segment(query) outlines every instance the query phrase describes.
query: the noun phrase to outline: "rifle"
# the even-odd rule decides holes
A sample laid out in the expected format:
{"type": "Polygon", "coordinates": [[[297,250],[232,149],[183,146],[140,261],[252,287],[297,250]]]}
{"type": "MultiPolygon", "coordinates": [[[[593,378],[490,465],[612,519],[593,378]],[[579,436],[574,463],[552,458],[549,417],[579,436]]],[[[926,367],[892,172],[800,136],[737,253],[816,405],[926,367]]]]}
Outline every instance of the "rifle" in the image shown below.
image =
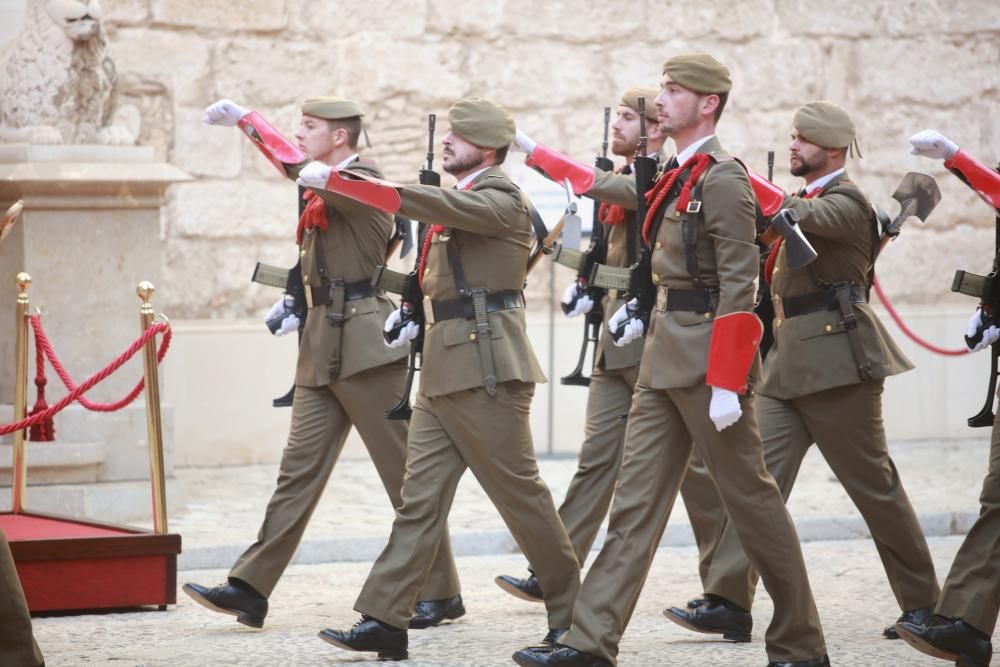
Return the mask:
{"type": "MultiPolygon", "coordinates": [[[[594,304],[593,308],[584,317],[584,333],[577,365],[570,374],[561,378],[561,384],[573,386],[589,386],[590,378],[583,375],[583,366],[586,360],[588,344],[593,343],[593,357],[595,362],[600,330],[604,317],[602,302],[604,290],[589,284],[589,277],[595,265],[603,261],[606,253],[604,227],[599,218],[599,204],[595,200],[593,211],[591,239],[589,246],[578,263],[577,285],[579,289],[587,291],[594,304]]],[[[595,167],[603,171],[611,171],[614,167],[613,163],[607,156],[611,107],[604,107],[604,123],[601,153],[595,160],[595,167]]],[[[563,303],[564,312],[568,309],[563,303]]]]}
{"type": "MultiPolygon", "coordinates": [[[[985,329],[996,324],[1000,315],[1000,211],[997,212],[995,227],[995,254],[991,271],[985,277],[957,269],[954,277],[951,290],[969,296],[979,297],[982,312],[982,326],[974,337],[964,336],[969,349],[976,344],[985,329]]],[[[1000,359],[1000,340],[991,346],[991,366],[986,401],[978,413],[967,420],[968,426],[974,428],[992,426],[995,418],[993,407],[998,378],[998,359],[1000,359]]],[[[1000,164],[996,169],[1000,173],[1000,164]]]]}
{"type": "MultiPolygon", "coordinates": [[[[292,298],[292,306],[277,317],[265,322],[272,333],[276,332],[280,326],[282,320],[290,314],[294,314],[300,319],[297,334],[300,343],[305,323],[307,306],[300,259],[294,266],[288,269],[257,263],[251,278],[252,282],[279,288],[286,294],[292,298]]],[[[294,383],[287,393],[275,399],[272,402],[273,407],[291,407],[294,397],[295,387],[294,383]]],[[[300,219],[306,206],[304,199],[305,188],[299,185],[298,190],[299,198],[298,211],[300,219]]]]}
{"type": "MultiPolygon", "coordinates": [[[[418,225],[418,249],[414,261],[414,269],[405,276],[399,290],[402,316],[400,323],[389,332],[383,333],[387,341],[395,338],[404,324],[409,321],[415,321],[419,327],[419,335],[410,342],[410,347],[407,376],[402,397],[398,403],[384,413],[386,419],[397,420],[408,420],[411,416],[410,395],[416,371],[419,371],[418,356],[422,358],[422,350],[424,341],[425,317],[423,310],[423,296],[418,274],[423,241],[427,231],[427,225],[421,221],[418,225]]],[[[436,114],[428,114],[428,149],[426,157],[426,166],[419,171],[419,184],[440,187],[441,182],[440,175],[433,170],[434,150],[434,138],[436,122],[436,114]]],[[[386,270],[384,266],[376,271],[373,283],[380,284],[382,276],[386,270]]]]}

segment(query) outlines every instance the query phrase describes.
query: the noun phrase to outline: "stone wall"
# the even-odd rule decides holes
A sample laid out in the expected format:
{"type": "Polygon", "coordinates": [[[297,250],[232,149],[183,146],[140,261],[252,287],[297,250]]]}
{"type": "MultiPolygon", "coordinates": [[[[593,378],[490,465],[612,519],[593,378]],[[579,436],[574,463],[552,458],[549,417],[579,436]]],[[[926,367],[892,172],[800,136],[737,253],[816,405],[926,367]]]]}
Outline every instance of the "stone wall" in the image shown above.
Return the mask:
{"type": "MultiPolygon", "coordinates": [[[[908,156],[908,135],[934,126],[990,163],[1000,157],[1000,19],[995,0],[827,0],[767,0],[679,2],[656,0],[591,2],[511,0],[369,0],[365,1],[237,0],[209,3],[193,0],[103,0],[111,41],[127,95],[140,104],[149,118],[141,138],[197,179],[172,187],[162,230],[167,244],[164,288],[159,306],[175,317],[236,317],[259,314],[275,298],[274,291],[247,284],[256,260],[287,265],[293,261],[295,191],[236,131],[202,126],[202,108],[224,96],[261,112],[288,134],[295,128],[300,100],[316,94],[337,94],[358,100],[370,110],[371,152],[391,179],[414,180],[426,149],[423,125],[428,111],[444,116],[451,102],[467,94],[487,95],[507,105],[529,135],[590,161],[599,145],[601,112],[628,84],[656,85],[664,57],[686,50],[707,50],[732,67],[735,87],[719,133],[727,147],[764,173],[768,148],[778,151],[776,181],[789,188],[798,186],[787,173],[787,141],[791,116],[797,104],[820,97],[840,102],[854,113],[866,157],[849,168],[876,203],[896,212],[890,193],[906,170],[925,170],[939,177],[945,199],[924,228],[910,227],[880,260],[880,274],[889,293],[899,302],[930,303],[956,299],[947,292],[956,266],[985,272],[992,258],[992,214],[987,207],[936,163],[908,156]]],[[[536,291],[549,282],[543,273],[532,278],[536,291]]]]}

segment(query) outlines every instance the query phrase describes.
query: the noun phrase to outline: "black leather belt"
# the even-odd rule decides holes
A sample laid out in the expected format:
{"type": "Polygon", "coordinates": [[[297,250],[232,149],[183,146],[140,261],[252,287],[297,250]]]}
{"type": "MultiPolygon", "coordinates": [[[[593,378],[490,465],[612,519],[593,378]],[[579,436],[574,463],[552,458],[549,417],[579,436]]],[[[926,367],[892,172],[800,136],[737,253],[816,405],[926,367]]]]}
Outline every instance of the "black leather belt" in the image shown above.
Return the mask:
{"type": "Polygon", "coordinates": [[[708,289],[676,289],[661,285],[657,289],[656,310],[660,312],[669,311],[681,311],[707,313],[713,311],[712,294],[708,289]]]}
{"type": "MultiPolygon", "coordinates": [[[[475,313],[472,297],[447,300],[430,301],[430,308],[425,307],[425,316],[428,324],[451,319],[475,319],[475,313]]],[[[523,292],[519,290],[505,290],[490,293],[486,295],[486,312],[492,312],[521,308],[525,306],[523,292]]]]}
{"type": "MultiPolygon", "coordinates": [[[[344,284],[345,294],[345,301],[351,301],[371,297],[377,295],[379,291],[378,287],[372,285],[370,280],[363,280],[344,284]]],[[[334,283],[328,283],[323,286],[310,286],[307,291],[311,297],[311,303],[308,307],[313,307],[329,305],[333,302],[331,293],[334,283]]]]}
{"type": "MultiPolygon", "coordinates": [[[[821,292],[810,293],[783,298],[777,300],[781,305],[783,316],[779,319],[785,319],[801,315],[828,310],[839,310],[835,292],[832,288],[821,292]]],[[[867,303],[866,289],[862,286],[853,286],[851,289],[852,303],[867,303]]]]}

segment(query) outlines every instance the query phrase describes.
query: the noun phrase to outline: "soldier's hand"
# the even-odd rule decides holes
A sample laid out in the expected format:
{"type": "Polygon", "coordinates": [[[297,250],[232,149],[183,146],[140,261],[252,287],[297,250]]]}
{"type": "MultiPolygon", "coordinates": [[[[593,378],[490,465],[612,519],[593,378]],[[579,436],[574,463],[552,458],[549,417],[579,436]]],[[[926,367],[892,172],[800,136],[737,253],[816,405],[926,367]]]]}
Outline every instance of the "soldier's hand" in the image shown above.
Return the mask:
{"type": "Polygon", "coordinates": [[[1000,330],[993,319],[989,317],[984,318],[980,307],[974,314],[968,322],[965,340],[966,344],[972,352],[977,352],[985,349],[997,342],[1000,338],[1000,330]]]}
{"type": "Polygon", "coordinates": [[[290,296],[285,296],[273,305],[271,309],[265,318],[265,322],[272,334],[276,336],[282,336],[298,329],[300,323],[299,319],[292,310],[294,303],[290,296]]]}
{"type": "Polygon", "coordinates": [[[236,125],[241,118],[250,112],[243,107],[228,99],[222,99],[206,108],[202,122],[208,125],[231,127],[236,125]]]}
{"type": "Polygon", "coordinates": [[[384,325],[384,331],[383,335],[385,345],[390,348],[396,348],[404,345],[417,337],[420,332],[420,325],[414,320],[408,318],[408,313],[404,313],[402,308],[393,311],[388,317],[384,325]]]}
{"type": "Polygon", "coordinates": [[[530,155],[535,148],[537,143],[519,129],[517,128],[513,145],[515,148],[530,155]]]}
{"type": "Polygon", "coordinates": [[[932,130],[924,130],[912,136],[909,140],[912,146],[911,153],[917,155],[934,159],[949,159],[958,151],[959,147],[953,142],[939,132],[932,130]]]}
{"type": "Polygon", "coordinates": [[[709,416],[718,431],[721,431],[736,423],[742,415],[738,394],[733,391],[713,386],[709,410],[709,416]]]}
{"type": "Polygon", "coordinates": [[[636,310],[638,306],[637,300],[633,298],[618,309],[608,322],[608,328],[613,338],[614,344],[619,347],[623,347],[634,340],[638,339],[644,334],[645,326],[642,320],[637,317],[636,310]]]}
{"type": "Polygon", "coordinates": [[[329,179],[332,172],[332,168],[318,161],[313,161],[300,170],[297,183],[305,187],[319,188],[320,189],[325,188],[326,184],[329,179]]]}
{"type": "Polygon", "coordinates": [[[581,290],[577,282],[575,280],[567,289],[564,294],[561,304],[563,312],[569,317],[574,317],[583,314],[588,314],[592,309],[594,304],[593,300],[585,290],[581,290]]]}

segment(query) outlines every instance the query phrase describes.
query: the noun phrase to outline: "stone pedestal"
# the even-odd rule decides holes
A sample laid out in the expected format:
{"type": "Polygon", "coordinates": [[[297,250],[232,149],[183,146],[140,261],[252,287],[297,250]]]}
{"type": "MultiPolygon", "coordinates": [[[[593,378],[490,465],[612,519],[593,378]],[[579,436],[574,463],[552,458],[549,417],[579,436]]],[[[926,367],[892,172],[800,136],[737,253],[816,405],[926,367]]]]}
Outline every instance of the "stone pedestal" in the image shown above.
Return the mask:
{"type": "MultiPolygon", "coordinates": [[[[136,284],[143,279],[155,283],[160,296],[170,287],[162,284],[161,208],[168,185],[190,178],[178,168],[156,161],[151,147],[11,145],[0,145],[0,211],[19,199],[25,202],[21,220],[0,247],[0,423],[11,420],[14,394],[14,275],[25,270],[34,278],[29,291],[31,306],[42,311],[42,321],[54,350],[78,384],[118,356],[141,332],[136,284]]],[[[115,413],[92,413],[74,404],[55,417],[56,442],[28,443],[27,508],[118,522],[135,518],[137,508],[150,508],[149,471],[144,394],[131,406],[115,413]]],[[[142,376],[142,352],[87,395],[92,401],[118,401],[142,376]]],[[[173,418],[168,406],[162,406],[167,477],[173,476],[173,418]]],[[[0,486],[10,486],[10,436],[0,437],[0,486]]],[[[50,405],[66,394],[65,388],[49,366],[46,398],[50,405]]],[[[29,356],[29,407],[35,402],[33,344],[29,356]]],[[[177,494],[173,492],[169,505],[177,507],[177,494]]],[[[9,489],[3,489],[0,498],[8,498],[9,489]]]]}

